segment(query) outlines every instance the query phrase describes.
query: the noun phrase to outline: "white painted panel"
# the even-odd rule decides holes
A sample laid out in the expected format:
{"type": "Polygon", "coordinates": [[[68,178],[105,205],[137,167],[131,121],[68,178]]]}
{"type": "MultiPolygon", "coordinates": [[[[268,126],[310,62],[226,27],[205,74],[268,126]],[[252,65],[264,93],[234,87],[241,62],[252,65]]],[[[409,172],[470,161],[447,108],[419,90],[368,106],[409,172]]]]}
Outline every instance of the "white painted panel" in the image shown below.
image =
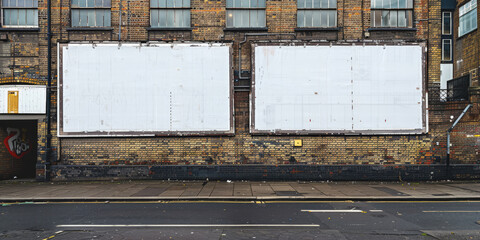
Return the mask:
{"type": "Polygon", "coordinates": [[[18,104],[18,114],[45,114],[46,103],[46,90],[45,86],[33,85],[0,85],[0,114],[8,113],[8,91],[19,91],[18,104]]]}
{"type": "Polygon", "coordinates": [[[371,46],[367,47],[354,47],[354,61],[352,69],[354,77],[353,84],[353,126],[352,130],[360,131],[365,130],[408,130],[421,129],[423,125],[422,96],[422,49],[418,46],[371,46]]]}
{"type": "Polygon", "coordinates": [[[422,47],[417,45],[406,46],[255,46],[254,108],[252,132],[361,132],[420,132],[423,128],[423,72],[422,47]]]}
{"type": "Polygon", "coordinates": [[[116,44],[71,44],[63,47],[63,86],[61,90],[63,94],[63,133],[104,133],[127,132],[131,135],[137,135],[143,132],[202,132],[215,131],[226,132],[231,130],[230,85],[230,65],[229,46],[217,44],[153,44],[140,46],[139,44],[124,44],[120,46],[116,44]]]}
{"type": "Polygon", "coordinates": [[[440,64],[441,75],[440,78],[440,89],[447,89],[447,81],[452,80],[453,78],[453,63],[450,63],[446,64],[440,64]]]}

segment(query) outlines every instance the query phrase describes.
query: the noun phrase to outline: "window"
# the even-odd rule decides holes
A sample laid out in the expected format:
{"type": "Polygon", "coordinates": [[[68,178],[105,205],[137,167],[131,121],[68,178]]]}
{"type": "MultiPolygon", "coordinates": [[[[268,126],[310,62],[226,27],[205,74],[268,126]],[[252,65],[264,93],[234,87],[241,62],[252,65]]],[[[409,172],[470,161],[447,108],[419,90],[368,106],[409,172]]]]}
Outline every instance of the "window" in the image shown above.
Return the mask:
{"type": "Polygon", "coordinates": [[[2,10],[3,14],[2,23],[4,27],[38,27],[38,0],[2,0],[2,10]]]}
{"type": "Polygon", "coordinates": [[[475,0],[471,0],[459,8],[459,37],[464,35],[476,29],[477,29],[477,1],[475,0]]]}
{"type": "Polygon", "coordinates": [[[451,35],[452,33],[452,23],[451,19],[452,13],[450,12],[443,12],[442,15],[442,34],[445,35],[451,35]]]}
{"type": "Polygon", "coordinates": [[[71,23],[72,27],[107,27],[111,26],[111,0],[71,0],[71,23]]]}
{"type": "Polygon", "coordinates": [[[413,28],[413,0],[371,0],[371,23],[372,27],[378,27],[401,28],[413,28]]]}
{"type": "Polygon", "coordinates": [[[227,28],[255,28],[266,27],[265,4],[265,0],[227,0],[227,28]]]}
{"type": "Polygon", "coordinates": [[[151,27],[164,28],[185,28],[191,26],[190,21],[190,0],[151,0],[150,3],[151,10],[150,13],[150,21],[151,27]]]}
{"type": "Polygon", "coordinates": [[[325,28],[332,27],[336,27],[337,23],[337,14],[336,10],[337,0],[297,0],[297,27],[321,27],[325,28]]]}
{"type": "Polygon", "coordinates": [[[451,50],[452,46],[452,40],[450,39],[443,39],[442,42],[442,61],[451,61],[452,59],[452,54],[451,50]]]}

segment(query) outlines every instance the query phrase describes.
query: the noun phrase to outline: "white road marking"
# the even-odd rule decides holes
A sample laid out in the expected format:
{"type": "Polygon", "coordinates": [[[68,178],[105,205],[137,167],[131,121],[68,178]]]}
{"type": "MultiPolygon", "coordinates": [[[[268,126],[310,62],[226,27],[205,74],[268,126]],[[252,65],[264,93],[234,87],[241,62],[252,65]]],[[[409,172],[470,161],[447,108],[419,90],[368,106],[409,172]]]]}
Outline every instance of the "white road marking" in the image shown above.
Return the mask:
{"type": "Polygon", "coordinates": [[[383,210],[368,210],[371,212],[383,212],[383,210]]]}
{"type": "Polygon", "coordinates": [[[322,213],[362,213],[363,211],[364,210],[352,209],[346,210],[300,210],[303,212],[322,213]]]}
{"type": "Polygon", "coordinates": [[[127,228],[132,227],[130,228],[141,227],[208,227],[266,227],[321,227],[317,224],[75,224],[73,225],[57,225],[57,227],[62,228],[109,228],[113,227],[120,228],[127,228]]]}
{"type": "Polygon", "coordinates": [[[458,211],[423,211],[421,212],[428,213],[479,213],[480,211],[464,211],[460,210],[458,211]]]}

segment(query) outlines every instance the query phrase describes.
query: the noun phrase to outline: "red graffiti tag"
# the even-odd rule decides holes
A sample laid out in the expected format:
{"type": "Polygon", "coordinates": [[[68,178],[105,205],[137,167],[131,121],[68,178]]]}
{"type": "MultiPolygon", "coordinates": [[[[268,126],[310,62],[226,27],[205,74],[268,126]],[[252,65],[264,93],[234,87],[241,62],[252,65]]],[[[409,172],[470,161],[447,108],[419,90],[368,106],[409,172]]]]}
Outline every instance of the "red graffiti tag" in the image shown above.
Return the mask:
{"type": "Polygon", "coordinates": [[[19,138],[20,134],[20,130],[15,128],[7,128],[7,132],[8,136],[4,139],[4,143],[9,153],[14,157],[18,159],[22,158],[25,154],[29,152],[30,148],[29,144],[20,140],[19,138]]]}

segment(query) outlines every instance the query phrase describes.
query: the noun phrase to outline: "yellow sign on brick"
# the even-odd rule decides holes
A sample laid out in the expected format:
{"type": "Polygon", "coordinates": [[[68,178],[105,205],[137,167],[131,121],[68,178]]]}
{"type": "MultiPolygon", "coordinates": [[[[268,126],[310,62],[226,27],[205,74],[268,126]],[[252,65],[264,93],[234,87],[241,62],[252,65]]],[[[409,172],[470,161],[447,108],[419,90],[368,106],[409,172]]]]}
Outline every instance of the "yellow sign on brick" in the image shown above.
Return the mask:
{"type": "Polygon", "coordinates": [[[294,146],[297,147],[301,147],[303,143],[301,139],[295,139],[294,142],[294,146]]]}

